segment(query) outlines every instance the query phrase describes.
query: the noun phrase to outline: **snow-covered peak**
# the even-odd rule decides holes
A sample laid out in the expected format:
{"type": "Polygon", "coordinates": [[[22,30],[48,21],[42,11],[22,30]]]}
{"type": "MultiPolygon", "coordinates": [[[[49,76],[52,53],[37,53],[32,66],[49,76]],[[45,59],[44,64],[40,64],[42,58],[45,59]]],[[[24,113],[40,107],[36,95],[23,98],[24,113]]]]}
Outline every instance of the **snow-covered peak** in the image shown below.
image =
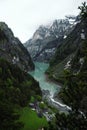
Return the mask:
{"type": "Polygon", "coordinates": [[[45,38],[50,36],[51,35],[49,31],[48,31],[45,36],[45,38]]]}
{"type": "Polygon", "coordinates": [[[34,34],[32,39],[35,40],[41,39],[40,40],[44,38],[47,31],[48,30],[45,26],[41,25],[36,31],[34,34]]]}
{"type": "Polygon", "coordinates": [[[69,20],[67,19],[58,19],[57,21],[57,19],[53,21],[46,25],[43,25],[39,26],[39,27],[34,34],[32,38],[31,43],[32,43],[38,40],[43,40],[49,38],[47,39],[52,38],[50,39],[55,38],[59,38],[61,36],[67,35],[67,32],[69,32],[69,28],[71,27],[70,18],[69,20]]]}
{"type": "Polygon", "coordinates": [[[43,25],[39,26],[40,27],[36,30],[39,31],[46,31],[47,29],[48,28],[43,25]]]}
{"type": "Polygon", "coordinates": [[[44,38],[42,37],[40,37],[42,36],[36,33],[33,37],[33,40],[42,39],[44,38]]]}

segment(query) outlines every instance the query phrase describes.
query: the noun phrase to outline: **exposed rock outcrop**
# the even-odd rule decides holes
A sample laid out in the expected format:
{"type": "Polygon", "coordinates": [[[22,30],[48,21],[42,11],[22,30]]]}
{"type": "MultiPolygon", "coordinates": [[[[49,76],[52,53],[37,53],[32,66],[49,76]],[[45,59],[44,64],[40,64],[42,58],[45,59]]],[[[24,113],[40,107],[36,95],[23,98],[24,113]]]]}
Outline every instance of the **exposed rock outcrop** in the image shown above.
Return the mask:
{"type": "MultiPolygon", "coordinates": [[[[69,21],[71,20],[65,19],[61,19],[57,20],[53,21],[54,22],[50,24],[52,25],[46,26],[41,26],[37,29],[32,38],[32,39],[29,40],[24,44],[26,48],[27,48],[30,53],[32,58],[33,58],[34,61],[38,61],[49,62],[49,61],[53,56],[55,52],[57,47],[60,45],[63,40],[64,39],[65,39],[72,29],[73,24],[69,21]]],[[[75,19],[74,20],[75,22],[75,19]]]]}
{"type": "Polygon", "coordinates": [[[3,58],[4,58],[9,61],[13,64],[17,64],[21,69],[26,70],[30,70],[34,69],[34,65],[31,59],[29,52],[27,50],[19,40],[18,38],[14,37],[14,35],[10,28],[8,28],[8,27],[5,23],[1,22],[0,23],[0,57],[3,58]]]}
{"type": "Polygon", "coordinates": [[[74,28],[71,32],[59,47],[58,47],[56,52],[53,58],[50,63],[50,66],[47,72],[48,72],[49,76],[54,79],[58,81],[59,81],[63,82],[60,80],[63,80],[64,70],[64,69],[68,69],[71,68],[73,60],[74,60],[73,69],[74,73],[78,73],[81,68],[81,67],[84,62],[84,60],[83,55],[79,54],[77,58],[76,57],[79,49],[81,50],[82,46],[82,42],[87,38],[87,19],[83,20],[85,21],[80,21],[76,24],[74,28]],[[75,62],[76,58],[78,60],[78,62],[76,65],[75,62]]]}

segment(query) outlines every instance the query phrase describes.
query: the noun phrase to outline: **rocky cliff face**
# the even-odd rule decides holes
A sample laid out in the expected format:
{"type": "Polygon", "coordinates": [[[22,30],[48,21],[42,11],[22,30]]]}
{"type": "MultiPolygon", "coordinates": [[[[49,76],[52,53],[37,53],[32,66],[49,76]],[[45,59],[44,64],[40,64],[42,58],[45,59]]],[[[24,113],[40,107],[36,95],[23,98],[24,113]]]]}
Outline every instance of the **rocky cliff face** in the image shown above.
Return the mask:
{"type": "Polygon", "coordinates": [[[38,61],[50,62],[48,61],[51,59],[55,52],[56,48],[60,45],[62,40],[65,39],[70,31],[71,29],[72,31],[72,23],[67,19],[61,19],[59,20],[55,20],[51,25],[47,26],[41,26],[37,29],[32,38],[32,39],[29,40],[24,44],[26,48],[27,48],[31,55],[33,59],[33,60],[38,61]]]}
{"type": "Polygon", "coordinates": [[[73,64],[73,71],[74,73],[78,73],[80,69],[81,65],[82,63],[83,65],[84,60],[83,56],[78,51],[79,49],[80,51],[82,47],[82,43],[87,37],[87,19],[83,20],[85,21],[79,21],[78,23],[72,31],[63,42],[57,49],[57,50],[53,58],[50,63],[50,67],[49,67],[48,71],[47,71],[50,77],[56,79],[57,81],[61,81],[63,79],[64,71],[65,70],[71,68],[72,62],[73,64]],[[78,56],[77,57],[78,52],[79,54],[78,56]],[[75,63],[76,62],[78,63],[75,63]]]}
{"type": "Polygon", "coordinates": [[[34,69],[34,65],[29,54],[27,50],[19,40],[18,38],[14,37],[14,36],[10,28],[8,28],[8,27],[5,23],[1,22],[0,23],[0,57],[3,58],[4,58],[9,61],[13,64],[17,64],[21,69],[26,70],[30,70],[34,69]]]}

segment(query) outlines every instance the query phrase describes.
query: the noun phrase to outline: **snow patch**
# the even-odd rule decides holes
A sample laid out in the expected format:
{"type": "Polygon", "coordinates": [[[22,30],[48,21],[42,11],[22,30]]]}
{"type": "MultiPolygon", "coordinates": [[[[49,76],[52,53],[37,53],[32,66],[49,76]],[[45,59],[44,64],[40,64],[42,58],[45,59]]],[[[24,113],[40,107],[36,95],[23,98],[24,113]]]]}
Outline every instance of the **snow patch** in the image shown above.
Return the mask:
{"type": "Polygon", "coordinates": [[[82,66],[84,62],[84,58],[80,58],[79,61],[82,66]]]}
{"type": "Polygon", "coordinates": [[[71,67],[70,61],[71,63],[70,59],[66,64],[64,68],[64,70],[69,69],[69,67],[71,67]]]}
{"type": "Polygon", "coordinates": [[[67,37],[65,34],[63,38],[66,39],[67,37]]]}

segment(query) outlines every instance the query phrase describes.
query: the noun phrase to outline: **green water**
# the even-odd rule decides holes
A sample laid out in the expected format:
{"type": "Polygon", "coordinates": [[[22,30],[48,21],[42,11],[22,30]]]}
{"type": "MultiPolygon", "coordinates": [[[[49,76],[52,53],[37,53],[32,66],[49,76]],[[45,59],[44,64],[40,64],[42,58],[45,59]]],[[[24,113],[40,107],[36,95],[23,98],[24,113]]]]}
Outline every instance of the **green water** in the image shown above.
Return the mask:
{"type": "Polygon", "coordinates": [[[30,72],[30,73],[39,83],[42,90],[49,90],[50,94],[53,95],[54,95],[54,93],[60,90],[60,86],[57,85],[52,82],[48,82],[46,79],[45,71],[46,71],[49,66],[50,65],[46,63],[36,62],[35,63],[35,71],[30,72]]]}
{"type": "Polygon", "coordinates": [[[59,92],[61,87],[58,85],[52,82],[48,82],[46,79],[45,71],[46,71],[49,66],[49,64],[45,63],[35,62],[35,71],[30,72],[30,73],[39,83],[42,90],[49,90],[50,94],[51,95],[48,95],[51,101],[52,101],[52,105],[56,106],[55,105],[57,106],[55,107],[59,109],[57,110],[59,110],[66,113],[69,109],[70,110],[72,109],[68,106],[64,104],[59,100],[55,101],[54,97],[52,96],[57,92],[58,93],[59,92]]]}

